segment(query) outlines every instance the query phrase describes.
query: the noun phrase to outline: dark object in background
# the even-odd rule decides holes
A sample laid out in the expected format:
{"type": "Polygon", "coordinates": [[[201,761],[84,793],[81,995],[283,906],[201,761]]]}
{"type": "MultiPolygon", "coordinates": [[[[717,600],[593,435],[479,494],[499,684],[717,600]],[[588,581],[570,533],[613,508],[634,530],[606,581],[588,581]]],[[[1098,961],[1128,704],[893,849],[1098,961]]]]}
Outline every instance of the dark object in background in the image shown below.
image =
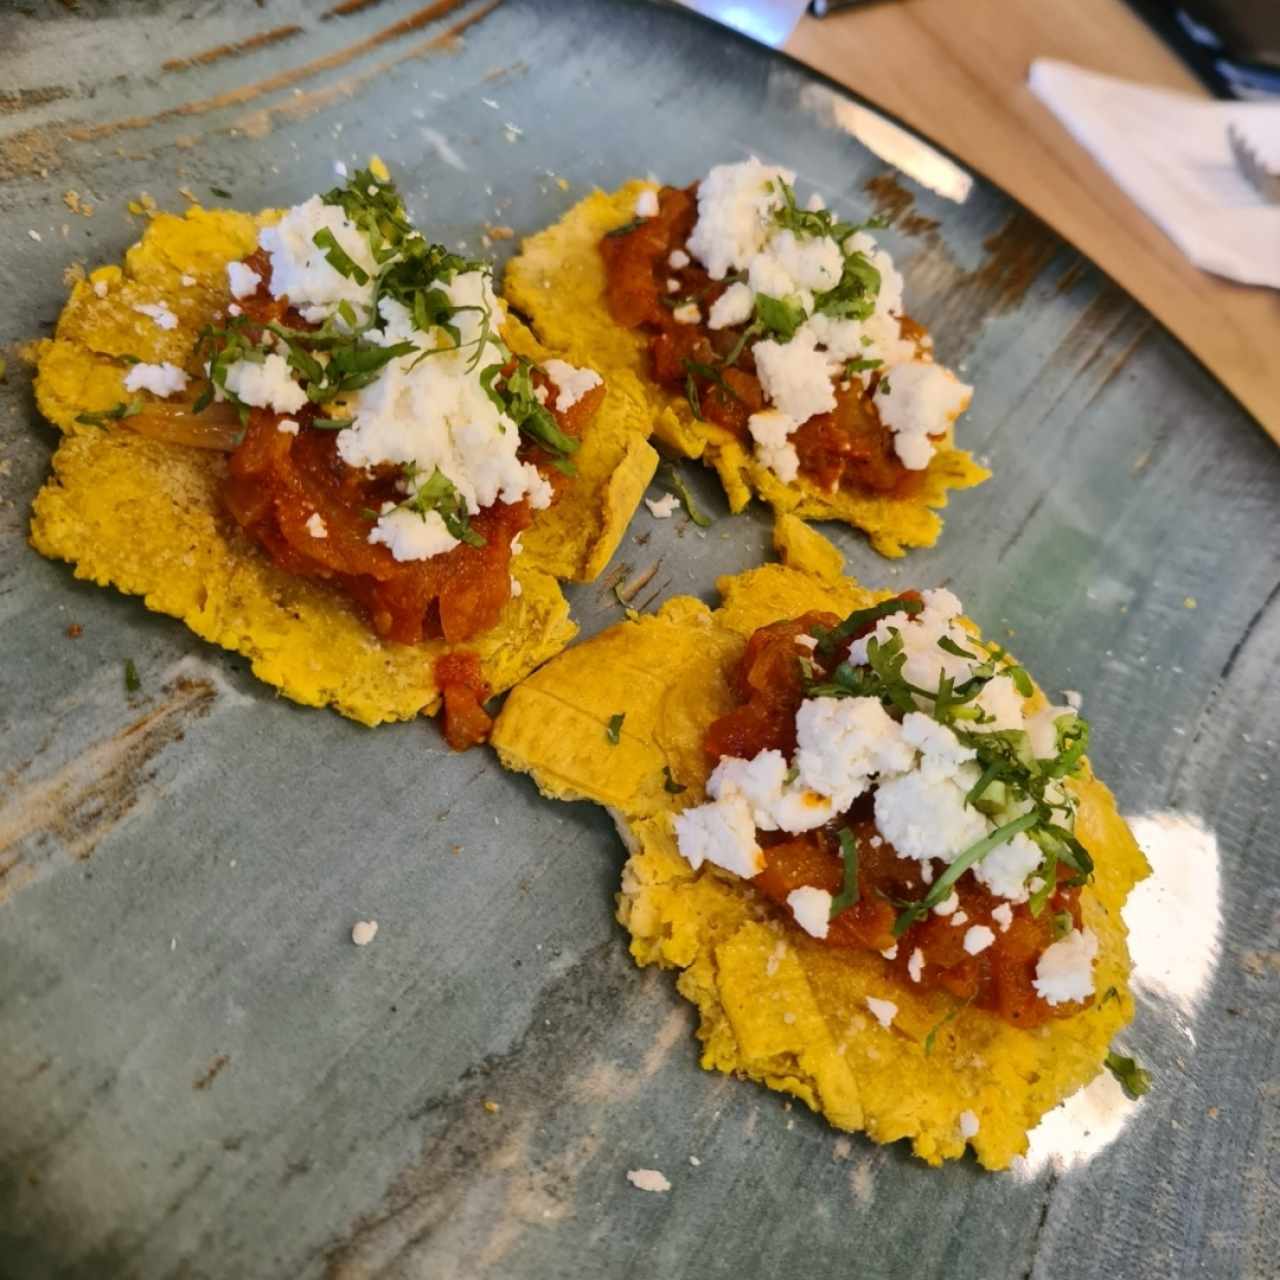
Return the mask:
{"type": "Polygon", "coordinates": [[[1224,98],[1269,98],[1280,94],[1280,4],[1273,0],[1130,0],[1131,4],[1166,41],[1170,43],[1216,96],[1224,98]]]}

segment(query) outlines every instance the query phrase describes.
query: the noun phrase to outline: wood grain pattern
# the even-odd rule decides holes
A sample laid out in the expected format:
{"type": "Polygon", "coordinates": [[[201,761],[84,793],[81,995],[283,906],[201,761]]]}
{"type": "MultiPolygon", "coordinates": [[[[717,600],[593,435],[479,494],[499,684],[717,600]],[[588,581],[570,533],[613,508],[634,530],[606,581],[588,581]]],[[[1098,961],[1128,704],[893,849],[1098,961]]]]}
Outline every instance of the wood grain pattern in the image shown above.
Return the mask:
{"type": "Polygon", "coordinates": [[[914,0],[910,3],[877,5],[821,20],[804,18],[785,50],[903,119],[996,182],[1083,251],[1150,310],[1223,382],[1274,439],[1280,442],[1280,379],[1274,361],[1280,346],[1280,293],[1228,282],[1197,269],[1128,198],[1026,87],[1026,74],[1033,57],[1052,57],[1162,88],[1207,96],[1188,70],[1120,0],[1073,0],[1069,7],[1036,0],[914,0]]]}

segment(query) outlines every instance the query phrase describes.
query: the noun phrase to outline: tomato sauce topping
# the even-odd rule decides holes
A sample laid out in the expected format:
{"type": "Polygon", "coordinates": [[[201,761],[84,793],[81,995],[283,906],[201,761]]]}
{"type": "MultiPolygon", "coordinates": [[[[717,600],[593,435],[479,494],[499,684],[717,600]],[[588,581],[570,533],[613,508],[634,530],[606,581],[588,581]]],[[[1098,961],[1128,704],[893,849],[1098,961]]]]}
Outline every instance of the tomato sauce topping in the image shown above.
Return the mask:
{"type": "MultiPolygon", "coordinates": [[[[412,645],[438,636],[455,646],[494,626],[511,595],[511,541],[532,522],[528,500],[493,504],[470,518],[470,528],[484,540],[482,546],[461,543],[447,552],[422,560],[397,561],[387,546],[368,542],[374,516],[384,502],[403,502],[398,467],[352,468],[338,456],[337,432],[311,425],[325,411],[310,403],[290,416],[300,425],[296,435],[278,430],[282,415],[268,409],[251,409],[243,438],[230,457],[222,494],[226,507],[239,526],[287,572],[329,581],[360,603],[373,630],[385,640],[412,645]]],[[[481,719],[489,721],[479,704],[488,696],[476,668],[442,661],[435,671],[445,699],[446,738],[458,748],[480,740],[481,719]]],[[[266,286],[272,272],[267,254],[259,249],[245,261],[264,281],[255,294],[239,301],[245,317],[261,326],[272,320],[295,329],[313,329],[286,300],[273,298],[266,286]]],[[[579,439],[604,395],[603,386],[590,390],[564,413],[553,410],[558,389],[542,370],[534,370],[534,384],[548,390],[547,403],[564,433],[579,439]]],[[[549,455],[535,443],[524,442],[518,457],[541,467],[558,495],[567,477],[548,465],[549,455]]],[[[249,324],[249,337],[256,342],[262,333],[249,324]]]]}
{"type": "MultiPolygon", "coordinates": [[[[901,857],[876,829],[872,794],[863,794],[849,811],[814,831],[798,834],[757,831],[766,866],[751,882],[767,900],[786,910],[786,899],[793,890],[808,885],[838,896],[845,882],[838,831],[849,828],[858,846],[858,900],[832,918],[824,945],[882,952],[897,949],[887,965],[904,986],[927,990],[941,990],[1027,1029],[1079,1011],[1080,1004],[1049,1005],[1033,986],[1038,959],[1055,940],[1055,917],[1069,916],[1074,928],[1081,928],[1079,888],[1067,883],[1073,872],[1060,864],[1057,885],[1039,916],[1033,916],[1026,904],[1011,904],[1013,921],[1004,930],[992,914],[1006,902],[992,894],[967,871],[954,886],[959,905],[953,915],[927,914],[896,938],[892,931],[898,912],[892,902],[918,899],[927,891],[918,861],[901,857]],[[986,925],[995,935],[994,943],[974,956],[964,951],[964,934],[974,925],[986,925]],[[918,948],[924,957],[918,982],[911,976],[910,959],[918,948]],[[960,927],[951,922],[959,911],[966,917],[960,927]]],[[[795,638],[833,627],[839,620],[833,615],[816,612],[761,628],[752,635],[732,680],[739,705],[709,725],[703,745],[714,762],[727,755],[748,758],[772,748],[790,758],[796,747],[795,716],[806,693],[801,658],[812,662],[819,679],[847,656],[849,645],[873,629],[873,622],[824,659],[795,638]]]]}
{"type": "MultiPolygon", "coordinates": [[[[749,417],[769,407],[752,356],[755,339],[748,339],[731,365],[725,362],[739,344],[745,326],[711,330],[704,321],[729,281],[713,281],[701,264],[691,258],[686,266],[674,269],[668,260],[672,250],[683,250],[697,220],[696,184],[685,189],[661,188],[658,214],[606,235],[599,244],[606,268],[606,296],[611,315],[619,325],[648,332],[652,377],[666,388],[687,394],[692,379],[701,418],[724,427],[750,447],[749,417]],[[675,318],[676,304],[694,300],[703,318],[700,323],[681,323],[675,318]],[[679,281],[679,291],[668,290],[669,279],[679,281]],[[698,370],[714,370],[714,379],[698,370]]],[[[895,451],[892,432],[881,423],[873,399],[879,375],[875,373],[865,389],[857,376],[835,385],[835,410],[809,418],[791,436],[802,474],[829,493],[839,489],[907,497],[921,489],[923,472],[904,468],[895,451]]],[[[903,317],[901,335],[921,347],[927,335],[917,323],[903,317]]]]}

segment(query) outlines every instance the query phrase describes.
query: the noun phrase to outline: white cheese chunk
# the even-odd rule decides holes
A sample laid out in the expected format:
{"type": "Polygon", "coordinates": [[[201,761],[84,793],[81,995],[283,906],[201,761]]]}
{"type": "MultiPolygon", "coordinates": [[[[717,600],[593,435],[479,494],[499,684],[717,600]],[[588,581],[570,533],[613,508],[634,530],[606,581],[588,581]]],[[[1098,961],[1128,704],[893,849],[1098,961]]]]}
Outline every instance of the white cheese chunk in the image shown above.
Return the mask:
{"type": "Polygon", "coordinates": [[[575,367],[562,360],[553,358],[545,361],[542,367],[557,388],[555,408],[558,412],[565,412],[574,406],[590,391],[601,384],[602,379],[594,369],[575,367]]]}
{"type": "Polygon", "coordinates": [[[902,857],[922,860],[936,858],[949,862],[988,833],[990,826],[984,816],[966,805],[964,797],[981,775],[975,764],[961,765],[953,774],[912,771],[881,781],[875,793],[874,805],[877,828],[902,857]]]}
{"type": "Polygon", "coordinates": [[[727,790],[719,800],[684,810],[674,818],[678,849],[695,870],[706,860],[744,878],[755,877],[764,867],[763,855],[756,841],[751,807],[744,795],[736,790],[727,790]]]}
{"type": "Polygon", "coordinates": [[[107,281],[103,280],[98,280],[93,283],[93,290],[96,296],[100,298],[104,298],[108,295],[109,287],[107,281]]]}
{"type": "MultiPolygon", "coordinates": [[[[796,714],[797,744],[795,759],[799,783],[830,799],[836,812],[843,812],[869,787],[872,777],[910,768],[914,757],[912,749],[902,741],[901,728],[886,712],[878,698],[806,698],[796,714]]],[[[881,830],[892,843],[893,836],[881,826],[881,830]]]]}
{"type": "Polygon", "coordinates": [[[279,223],[261,229],[258,244],[269,254],[271,266],[270,293],[277,298],[285,297],[310,320],[319,322],[334,312],[342,300],[367,309],[373,294],[373,274],[377,270],[367,237],[338,206],[325,204],[318,195],[286,211],[279,223]],[[325,250],[314,244],[314,236],[323,229],[330,232],[339,246],[366,275],[363,285],[355,276],[345,276],[328,261],[325,250]]]}
{"type": "Polygon", "coordinates": [[[676,323],[689,325],[701,323],[701,312],[696,302],[689,301],[673,309],[672,316],[676,323]]]}
{"type": "Polygon", "coordinates": [[[176,328],[178,323],[178,317],[163,303],[156,303],[152,304],[133,304],[133,310],[151,318],[160,329],[170,331],[176,328]]]}
{"type": "Polygon", "coordinates": [[[953,889],[947,898],[938,903],[933,909],[933,914],[944,917],[949,916],[956,912],[959,904],[959,900],[958,893],[953,889]]]}
{"type": "Polygon", "coordinates": [[[398,508],[380,516],[367,538],[370,543],[386,545],[394,558],[400,562],[426,559],[448,552],[460,543],[450,534],[440,515],[433,510],[421,515],[414,511],[398,508]]]}
{"type": "Polygon", "coordinates": [[[867,1007],[882,1027],[888,1029],[891,1025],[898,1011],[898,1007],[893,1001],[867,996],[865,1000],[867,1007]]]}
{"type": "Polygon", "coordinates": [[[802,331],[786,344],[769,339],[757,343],[754,349],[758,375],[765,393],[776,408],[798,423],[803,423],[813,416],[834,409],[836,401],[825,355],[816,349],[812,335],[802,331]]]}
{"type": "Polygon", "coordinates": [[[296,436],[299,431],[299,423],[292,418],[284,417],[277,420],[277,430],[282,433],[296,436]]]}
{"type": "Polygon", "coordinates": [[[652,516],[656,519],[666,519],[672,516],[678,505],[678,500],[674,494],[668,493],[661,498],[655,499],[646,498],[645,503],[652,516]]]}
{"type": "Polygon", "coordinates": [[[1049,946],[1039,958],[1033,985],[1039,995],[1051,1005],[1084,1000],[1093,992],[1092,968],[1098,947],[1097,939],[1091,930],[1073,930],[1067,936],[1049,946]]]}
{"type": "Polygon", "coordinates": [[[180,278],[180,282],[183,287],[194,287],[197,283],[197,278],[191,275],[183,274],[180,278]]]}
{"type": "Polygon", "coordinates": [[[830,893],[815,887],[804,886],[789,893],[786,899],[786,903],[797,923],[813,937],[822,939],[828,936],[830,912],[833,899],[830,893]]]}
{"type": "Polygon", "coordinates": [[[921,980],[924,966],[924,957],[922,949],[918,947],[913,950],[908,962],[908,973],[912,981],[918,984],[921,980]]]}
{"type": "Polygon", "coordinates": [[[305,526],[312,538],[323,539],[327,538],[327,526],[322,516],[316,511],[305,521],[305,526]]]}
{"type": "Polygon", "coordinates": [[[124,389],[129,392],[146,390],[159,397],[168,397],[186,390],[188,378],[184,371],[171,363],[150,364],[139,362],[131,366],[125,375],[124,389]]]}
{"type": "Polygon", "coordinates": [[[958,1118],[958,1126],[960,1134],[966,1141],[974,1137],[979,1131],[979,1119],[972,1110],[964,1110],[958,1118]]]}
{"type": "Polygon", "coordinates": [[[729,286],[711,306],[708,316],[708,327],[713,330],[717,330],[742,324],[750,319],[754,310],[754,294],[750,286],[743,282],[736,282],[729,286]]]}
{"type": "Polygon", "coordinates": [[[668,264],[672,269],[679,270],[688,266],[690,262],[690,256],[683,250],[678,248],[670,252],[668,259],[668,264]]]}
{"type": "Polygon", "coordinates": [[[708,794],[715,798],[735,793],[744,797],[750,806],[753,825],[763,831],[781,830],[794,834],[814,829],[828,822],[837,811],[831,801],[802,783],[784,781],[788,770],[786,758],[778,750],[765,750],[750,760],[733,757],[722,757],[707,782],[708,794]]]}
{"type": "Polygon", "coordinates": [[[921,470],[928,466],[934,450],[934,442],[930,437],[941,436],[968,406],[972,396],[972,388],[960,382],[949,370],[938,364],[915,361],[893,368],[889,377],[880,383],[874,400],[882,424],[894,433],[894,448],[900,460],[907,469],[921,470]]]}
{"type": "Polygon", "coordinates": [[[287,414],[297,412],[308,402],[303,388],[296,382],[285,358],[272,352],[260,363],[244,360],[236,361],[228,367],[225,380],[227,390],[245,404],[287,414]]]}
{"type": "Polygon", "coordinates": [[[977,863],[972,870],[975,878],[997,896],[1016,902],[1025,901],[1029,895],[1025,883],[1028,877],[1043,861],[1043,851],[1024,833],[1019,833],[1010,840],[998,846],[977,863]]]}
{"type": "Polygon", "coordinates": [[[1006,932],[1012,924],[1012,906],[1006,902],[1000,904],[992,910],[992,917],[1002,932],[1006,932]]]}
{"type": "Polygon", "coordinates": [[[1026,725],[1032,752],[1038,758],[1051,758],[1057,754],[1057,737],[1056,720],[1062,717],[1076,715],[1075,711],[1069,706],[1059,707],[1049,706],[1027,720],[1026,725]]]}
{"type": "Polygon", "coordinates": [[[844,266],[844,257],[839,245],[829,236],[798,236],[788,228],[774,234],[769,244],[769,252],[798,287],[819,292],[830,290],[840,281],[844,266]]]}
{"type": "Polygon", "coordinates": [[[777,410],[765,410],[751,415],[748,420],[748,428],[754,442],[756,459],[764,466],[771,470],[785,483],[791,482],[798,475],[799,461],[796,449],[790,442],[790,436],[798,424],[793,419],[777,410]]]}
{"type": "Polygon", "coordinates": [[[363,947],[373,941],[378,931],[378,923],[374,920],[359,920],[353,926],[351,934],[352,942],[357,946],[363,947]]]}
{"type": "Polygon", "coordinates": [[[234,261],[227,264],[226,269],[231,293],[233,297],[239,299],[254,295],[261,283],[261,276],[241,261],[234,261]]]}
{"type": "Polygon", "coordinates": [[[651,188],[646,188],[637,195],[634,207],[634,213],[636,217],[645,218],[650,218],[658,214],[660,205],[657,191],[651,188]]]}
{"type": "Polygon", "coordinates": [[[746,162],[714,166],[698,186],[698,218],[687,244],[688,251],[701,262],[714,280],[722,279],[729,271],[746,269],[751,259],[763,246],[774,225],[773,214],[785,203],[774,181],[779,177],[792,184],[796,175],[791,171],[763,164],[752,156],[746,162]]]}
{"type": "Polygon", "coordinates": [[[995,939],[995,934],[989,927],[981,925],[972,925],[966,931],[963,941],[964,950],[971,955],[977,955],[991,946],[995,939]]]}

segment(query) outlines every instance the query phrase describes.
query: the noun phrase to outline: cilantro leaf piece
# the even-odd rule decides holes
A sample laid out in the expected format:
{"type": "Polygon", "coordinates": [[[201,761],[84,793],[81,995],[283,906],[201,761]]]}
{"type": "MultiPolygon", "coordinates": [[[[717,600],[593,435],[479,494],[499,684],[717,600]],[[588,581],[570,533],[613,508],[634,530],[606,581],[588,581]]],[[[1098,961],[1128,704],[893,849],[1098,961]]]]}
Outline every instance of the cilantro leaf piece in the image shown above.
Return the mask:
{"type": "Polygon", "coordinates": [[[664,791],[674,795],[683,793],[688,789],[687,786],[676,782],[670,770],[669,766],[664,765],[663,769],[664,779],[664,791]]]}
{"type": "Polygon", "coordinates": [[[925,1057],[930,1056],[933,1050],[936,1036],[944,1027],[959,1016],[972,1001],[973,997],[970,998],[956,1005],[933,1026],[927,1034],[923,1043],[923,1052],[925,1057]]]}
{"type": "Polygon", "coordinates": [[[314,418],[309,425],[316,429],[323,430],[343,430],[353,425],[355,419],[351,417],[343,418],[314,418]]]}
{"type": "Polygon", "coordinates": [[[552,464],[566,474],[575,474],[570,456],[579,449],[579,441],[561,430],[553,414],[538,400],[532,376],[533,364],[525,357],[516,357],[514,367],[495,364],[487,366],[480,374],[481,385],[493,404],[510,417],[521,433],[542,447],[552,457],[552,464]]]}
{"type": "Polygon", "coordinates": [[[876,370],[883,366],[883,360],[878,358],[856,358],[845,361],[844,370],[846,377],[863,372],[876,370]]]}
{"type": "Polygon", "coordinates": [[[700,528],[709,528],[713,520],[698,508],[682,474],[672,463],[664,463],[662,469],[662,480],[668,488],[677,498],[689,519],[700,528]]]}
{"type": "Polygon", "coordinates": [[[923,899],[905,904],[895,921],[892,931],[895,937],[900,937],[912,924],[945,899],[958,879],[972,866],[978,863],[993,850],[1039,822],[1039,814],[1033,810],[997,828],[962,852],[934,882],[929,892],[923,899]]]}
{"type": "Polygon", "coordinates": [[[865,627],[897,612],[904,612],[911,615],[921,612],[924,607],[922,601],[894,597],[873,606],[853,612],[835,627],[828,630],[818,637],[817,652],[823,656],[830,656],[847,640],[865,627]]]}
{"type": "Polygon", "coordinates": [[[124,666],[124,685],[127,693],[135,693],[141,689],[141,680],[133,659],[126,659],[124,666]]]}
{"type": "Polygon", "coordinates": [[[604,233],[606,238],[616,238],[627,235],[645,225],[649,219],[641,217],[636,217],[630,221],[604,233]]]}
{"type": "Polygon", "coordinates": [[[141,398],[136,398],[130,401],[118,403],[110,409],[96,412],[87,412],[77,415],[75,421],[81,424],[102,427],[108,422],[121,420],[139,414],[144,406],[141,398]]]}
{"type": "Polygon", "coordinates": [[[620,734],[625,717],[625,713],[618,713],[610,716],[606,729],[606,736],[611,745],[617,745],[620,741],[620,734]]]}
{"type": "Polygon", "coordinates": [[[231,192],[223,188],[215,186],[210,186],[209,191],[216,197],[224,199],[228,199],[232,198],[231,192]]]}
{"type": "Polygon", "coordinates": [[[796,300],[776,298],[762,293],[755,296],[755,315],[760,324],[780,343],[788,343],[807,318],[804,309],[796,300]]]}
{"type": "Polygon", "coordinates": [[[860,900],[860,890],[858,870],[858,842],[849,827],[842,827],[838,834],[843,866],[843,884],[840,893],[833,898],[828,918],[834,920],[840,913],[860,900]]]}
{"type": "Polygon", "coordinates": [[[432,510],[439,515],[451,536],[470,546],[479,547],[487,545],[485,538],[470,527],[466,499],[443,471],[436,467],[424,483],[413,487],[421,474],[415,463],[406,463],[402,468],[405,481],[412,489],[411,496],[399,506],[425,517],[432,510]]]}
{"type": "Polygon", "coordinates": [[[357,284],[364,285],[369,282],[369,275],[360,265],[355,262],[339,244],[331,229],[326,227],[319,230],[312,236],[312,241],[316,246],[324,251],[324,255],[329,264],[345,278],[354,279],[357,284]]]}
{"type": "Polygon", "coordinates": [[[1138,1065],[1134,1058],[1111,1051],[1106,1056],[1104,1064],[1120,1084],[1126,1096],[1135,1101],[1144,1095],[1150,1090],[1152,1083],[1151,1075],[1147,1070],[1138,1065]]]}

